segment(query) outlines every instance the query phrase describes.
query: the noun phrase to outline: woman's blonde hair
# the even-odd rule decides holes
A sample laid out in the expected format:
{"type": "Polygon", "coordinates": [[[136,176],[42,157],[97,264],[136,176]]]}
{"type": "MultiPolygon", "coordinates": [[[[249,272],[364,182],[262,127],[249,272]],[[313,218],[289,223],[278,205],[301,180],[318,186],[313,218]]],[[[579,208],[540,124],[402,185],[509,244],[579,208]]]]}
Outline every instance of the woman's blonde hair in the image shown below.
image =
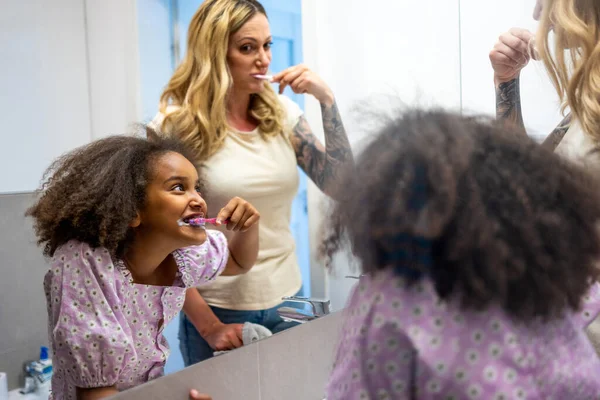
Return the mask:
{"type": "MultiPolygon", "coordinates": [[[[187,49],[184,59],[176,69],[160,98],[160,111],[166,116],[160,128],[161,133],[168,135],[175,135],[196,151],[198,160],[202,161],[216,153],[223,145],[228,129],[226,100],[233,83],[227,62],[227,55],[230,36],[236,32],[250,19],[259,13],[267,16],[263,7],[257,0],[207,0],[199,8],[190,22],[187,40],[187,49]],[[167,113],[168,105],[179,106],[175,111],[167,113]]],[[[283,133],[283,111],[276,94],[269,84],[265,82],[265,89],[260,93],[252,95],[249,108],[250,115],[257,120],[260,133],[268,138],[283,133]]]]}
{"type": "Polygon", "coordinates": [[[547,69],[555,87],[562,101],[562,112],[568,107],[582,126],[584,132],[592,137],[596,143],[600,143],[600,0],[546,0],[543,11],[537,36],[538,42],[537,49],[547,69]],[[549,38],[550,31],[554,31],[554,44],[552,47],[549,38]]]}

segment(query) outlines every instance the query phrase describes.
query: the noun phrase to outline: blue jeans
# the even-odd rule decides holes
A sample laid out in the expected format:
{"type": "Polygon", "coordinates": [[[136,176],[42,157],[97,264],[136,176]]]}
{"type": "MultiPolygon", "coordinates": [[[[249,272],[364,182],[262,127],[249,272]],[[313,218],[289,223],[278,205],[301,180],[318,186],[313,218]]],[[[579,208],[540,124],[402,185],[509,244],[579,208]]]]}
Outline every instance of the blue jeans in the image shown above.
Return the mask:
{"type": "MultiPolygon", "coordinates": [[[[249,311],[243,311],[226,309],[210,306],[212,310],[222,323],[226,324],[250,322],[261,325],[267,328],[274,334],[298,325],[298,323],[292,322],[284,322],[275,311],[285,305],[285,303],[267,310],[249,311]]],[[[208,344],[201,336],[191,322],[186,316],[184,312],[180,312],[180,322],[178,335],[181,353],[186,367],[213,357],[214,350],[208,344]]],[[[289,306],[298,307],[297,303],[289,306]]]]}

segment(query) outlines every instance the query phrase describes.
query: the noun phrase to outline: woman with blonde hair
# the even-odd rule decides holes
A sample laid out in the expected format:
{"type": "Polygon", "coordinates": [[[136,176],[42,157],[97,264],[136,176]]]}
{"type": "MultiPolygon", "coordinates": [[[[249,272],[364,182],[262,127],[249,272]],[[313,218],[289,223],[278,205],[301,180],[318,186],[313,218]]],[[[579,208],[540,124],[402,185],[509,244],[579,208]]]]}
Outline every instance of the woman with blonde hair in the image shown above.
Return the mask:
{"type": "Polygon", "coordinates": [[[250,273],[234,278],[218,278],[214,284],[188,290],[179,331],[180,345],[186,366],[211,357],[214,351],[228,350],[242,346],[242,324],[249,322],[263,325],[275,333],[294,325],[283,321],[276,312],[284,297],[295,295],[301,288],[301,277],[295,254],[295,243],[289,227],[292,203],[297,191],[299,178],[297,169],[298,165],[322,191],[335,197],[335,183],[342,170],[353,165],[352,153],[331,89],[314,73],[304,65],[295,65],[269,78],[272,38],[265,9],[257,0],[207,0],[200,7],[190,22],[186,56],[172,76],[161,97],[159,114],[150,124],[164,135],[175,135],[194,148],[208,185],[205,197],[210,205],[208,213],[214,216],[231,195],[244,197],[256,207],[261,215],[258,260],[250,273]],[[320,101],[325,135],[325,146],[316,138],[297,104],[281,94],[288,85],[296,93],[310,94],[320,101]],[[272,89],[269,80],[279,85],[279,95],[272,89]]]}
{"type": "MultiPolygon", "coordinates": [[[[545,140],[543,144],[563,156],[583,166],[592,174],[600,177],[600,2],[596,0],[537,0],[533,17],[541,23],[535,36],[526,30],[515,28],[501,35],[490,54],[496,88],[497,118],[504,120],[517,126],[525,133],[520,101],[519,82],[520,72],[528,63],[532,57],[541,59],[545,66],[562,102],[562,111],[570,110],[564,119],[545,140]],[[550,31],[554,33],[553,41],[549,40],[550,31]]],[[[588,333],[598,353],[600,354],[600,321],[596,320],[588,329],[588,333]]]]}

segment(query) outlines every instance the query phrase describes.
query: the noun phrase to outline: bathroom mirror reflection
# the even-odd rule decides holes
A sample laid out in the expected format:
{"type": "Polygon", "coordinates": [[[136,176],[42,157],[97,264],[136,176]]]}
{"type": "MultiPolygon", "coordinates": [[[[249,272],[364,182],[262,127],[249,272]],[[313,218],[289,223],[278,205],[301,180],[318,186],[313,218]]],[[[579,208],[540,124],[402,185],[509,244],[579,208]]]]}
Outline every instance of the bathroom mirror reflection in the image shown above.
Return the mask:
{"type": "MultiPolygon", "coordinates": [[[[223,138],[223,147],[202,148],[202,156],[213,156],[204,172],[209,178],[201,192],[207,208],[185,216],[216,218],[235,196],[246,200],[260,214],[257,261],[245,274],[223,276],[193,292],[193,318],[176,312],[156,321],[171,349],[164,372],[170,374],[192,364],[271,335],[341,310],[361,273],[349,250],[333,259],[332,269],[326,270],[318,250],[330,200],[335,194],[328,181],[350,158],[351,152],[358,153],[370,134],[361,112],[365,100],[383,109],[400,102],[407,105],[440,106],[464,113],[496,114],[493,75],[488,55],[499,35],[514,26],[535,31],[537,24],[532,17],[535,0],[388,1],[384,0],[262,0],[243,12],[231,13],[232,36],[219,31],[198,15],[202,0],[150,0],[97,2],[86,0],[62,0],[51,8],[42,0],[27,1],[9,0],[0,16],[2,62],[2,96],[0,103],[5,128],[0,162],[1,266],[4,279],[0,279],[0,371],[8,371],[8,389],[24,386],[23,362],[40,359],[39,346],[48,346],[46,299],[41,283],[48,268],[25,213],[35,200],[43,172],[56,157],[99,138],[132,131],[132,123],[141,122],[164,135],[176,128],[223,138]],[[193,104],[206,112],[211,102],[222,105],[209,124],[178,103],[193,104]],[[275,130],[267,120],[275,100],[283,111],[275,130]],[[268,149],[259,146],[262,129],[275,138],[268,149]],[[291,146],[277,134],[285,131],[293,138],[291,146]],[[210,72],[200,80],[202,66],[211,64],[210,72]],[[324,152],[337,155],[330,166],[324,152]],[[313,137],[331,147],[317,146],[313,137]],[[230,85],[241,90],[228,93],[230,85]],[[249,109],[256,115],[247,119],[249,109]]],[[[522,103],[529,135],[543,137],[561,118],[558,100],[541,64],[533,61],[521,74],[522,103]]],[[[227,224],[209,228],[221,232],[232,243],[238,231],[227,224]]],[[[206,17],[217,18],[207,10],[206,17]]]]}

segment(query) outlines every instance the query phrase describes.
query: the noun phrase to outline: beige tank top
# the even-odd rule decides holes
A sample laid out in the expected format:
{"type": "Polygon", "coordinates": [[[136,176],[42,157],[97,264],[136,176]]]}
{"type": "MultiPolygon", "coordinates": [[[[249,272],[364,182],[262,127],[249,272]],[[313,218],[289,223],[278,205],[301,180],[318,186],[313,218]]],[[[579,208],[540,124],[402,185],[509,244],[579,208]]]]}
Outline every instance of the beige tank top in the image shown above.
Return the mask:
{"type": "MultiPolygon", "coordinates": [[[[557,147],[556,152],[562,156],[575,162],[594,174],[600,177],[600,152],[594,152],[596,145],[590,136],[585,134],[580,124],[576,120],[571,126],[557,147]]],[[[598,354],[600,355],[600,316],[587,327],[587,333],[598,354]]]]}
{"type": "MultiPolygon", "coordinates": [[[[214,216],[231,198],[238,196],[252,203],[261,214],[259,229],[259,251],[257,263],[247,274],[236,276],[219,276],[214,283],[198,289],[208,304],[222,308],[237,310],[262,310],[274,307],[282,302],[282,297],[294,295],[299,291],[302,283],[301,276],[295,253],[295,242],[290,228],[292,204],[298,189],[299,179],[296,156],[288,138],[303,112],[298,105],[285,96],[279,96],[280,101],[286,113],[283,135],[264,140],[257,129],[251,132],[230,131],[221,150],[207,161],[203,172],[207,188],[203,196],[207,202],[209,215],[214,216]]],[[[158,128],[165,116],[159,113],[149,125],[158,128]]],[[[175,107],[167,109],[167,113],[173,111],[175,107]]]]}

